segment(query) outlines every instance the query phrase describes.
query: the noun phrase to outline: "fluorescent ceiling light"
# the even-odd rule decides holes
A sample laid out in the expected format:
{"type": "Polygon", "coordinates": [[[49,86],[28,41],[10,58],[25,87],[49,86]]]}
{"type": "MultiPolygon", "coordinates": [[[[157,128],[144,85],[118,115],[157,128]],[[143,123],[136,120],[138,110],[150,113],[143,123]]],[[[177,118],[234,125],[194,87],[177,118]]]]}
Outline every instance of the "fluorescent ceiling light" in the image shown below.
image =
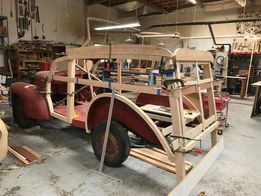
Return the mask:
{"type": "Polygon", "coordinates": [[[118,29],[131,28],[138,27],[140,26],[139,22],[135,22],[137,23],[133,23],[118,25],[107,26],[101,27],[99,27],[93,28],[98,31],[103,30],[107,30],[118,29]]]}
{"type": "Polygon", "coordinates": [[[189,0],[189,2],[191,2],[193,4],[197,4],[196,0],[189,0]]]}
{"type": "Polygon", "coordinates": [[[180,34],[177,32],[173,34],[165,34],[151,35],[142,35],[139,37],[148,38],[154,38],[167,37],[176,38],[180,38],[180,34]]]}

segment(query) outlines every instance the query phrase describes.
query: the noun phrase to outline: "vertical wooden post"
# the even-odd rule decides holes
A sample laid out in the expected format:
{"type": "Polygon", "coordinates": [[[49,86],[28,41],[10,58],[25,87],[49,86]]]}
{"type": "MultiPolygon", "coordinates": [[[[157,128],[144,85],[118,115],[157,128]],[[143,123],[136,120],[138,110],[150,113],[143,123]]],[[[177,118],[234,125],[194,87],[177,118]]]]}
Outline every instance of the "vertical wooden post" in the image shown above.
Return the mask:
{"type": "Polygon", "coordinates": [[[54,62],[52,62],[50,68],[50,72],[46,81],[46,98],[50,113],[51,115],[54,112],[52,99],[51,98],[51,88],[52,78],[55,73],[57,66],[58,65],[54,63],[54,62]]]}
{"type": "MultiPolygon", "coordinates": [[[[91,76],[90,72],[93,66],[93,62],[89,60],[85,60],[84,63],[84,68],[87,72],[88,76],[88,79],[91,80],[91,76]]],[[[91,85],[89,86],[90,88],[92,99],[95,95],[94,94],[93,86],[91,85]]]]}
{"type": "MultiPolygon", "coordinates": [[[[209,78],[211,79],[211,87],[207,89],[207,93],[209,109],[209,117],[215,115],[215,120],[217,120],[216,108],[214,92],[213,77],[211,73],[211,66],[209,62],[208,65],[204,65],[204,74],[206,79],[209,78]]],[[[217,143],[217,130],[215,130],[211,132],[211,139],[212,147],[214,147],[217,143]]]]}
{"type": "Polygon", "coordinates": [[[216,110],[215,99],[214,92],[213,77],[211,73],[211,67],[210,62],[208,65],[204,65],[204,71],[205,79],[211,79],[211,87],[207,89],[207,93],[209,109],[209,116],[211,116],[215,115],[216,120],[217,119],[216,110]]]}
{"type": "Polygon", "coordinates": [[[175,75],[177,79],[181,79],[180,68],[180,63],[178,62],[176,62],[176,70],[175,75]]]}
{"type": "MultiPolygon", "coordinates": [[[[72,122],[74,115],[74,102],[75,94],[74,96],[75,88],[75,83],[71,81],[68,81],[67,84],[67,111],[66,115],[68,120],[68,123],[72,123],[72,122]]],[[[75,60],[70,60],[68,63],[68,79],[75,78],[75,60]]]]}
{"type": "MultiPolygon", "coordinates": [[[[169,96],[170,108],[171,108],[172,124],[173,134],[177,136],[181,136],[185,135],[183,133],[185,125],[185,122],[183,108],[182,96],[181,91],[178,92],[179,96],[176,97],[175,98],[173,93],[172,92],[169,96]]],[[[185,177],[185,164],[184,155],[182,151],[181,153],[181,148],[175,152],[175,156],[176,174],[176,178],[177,184],[181,182],[185,177]]]]}
{"type": "Polygon", "coordinates": [[[211,134],[211,142],[213,148],[217,143],[217,130],[216,129],[212,131],[211,134]]]}
{"type": "Polygon", "coordinates": [[[201,89],[199,85],[200,81],[199,68],[197,60],[195,63],[196,67],[196,71],[197,83],[197,88],[200,107],[199,110],[201,114],[201,117],[200,115],[203,125],[203,129],[205,132],[205,117],[204,113],[203,102],[202,98],[201,89]]]}
{"type": "Polygon", "coordinates": [[[245,94],[248,95],[248,88],[250,79],[251,71],[253,60],[254,52],[256,47],[257,39],[253,42],[253,48],[251,54],[250,62],[249,67],[247,78],[245,94]]]}

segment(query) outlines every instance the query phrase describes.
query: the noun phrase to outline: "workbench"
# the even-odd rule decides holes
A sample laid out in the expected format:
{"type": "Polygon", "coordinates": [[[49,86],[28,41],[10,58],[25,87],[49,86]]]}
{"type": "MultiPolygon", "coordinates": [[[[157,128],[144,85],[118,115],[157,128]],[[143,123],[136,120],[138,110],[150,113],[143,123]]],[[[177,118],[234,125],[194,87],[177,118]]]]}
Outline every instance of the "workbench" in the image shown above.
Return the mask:
{"type": "Polygon", "coordinates": [[[224,78],[231,79],[236,79],[241,81],[240,97],[240,99],[244,99],[246,93],[247,93],[246,91],[247,77],[235,76],[227,76],[224,78]]]}
{"type": "Polygon", "coordinates": [[[261,81],[254,83],[251,85],[256,87],[255,98],[253,107],[252,111],[251,118],[261,113],[261,108],[260,110],[261,104],[261,81]]]}

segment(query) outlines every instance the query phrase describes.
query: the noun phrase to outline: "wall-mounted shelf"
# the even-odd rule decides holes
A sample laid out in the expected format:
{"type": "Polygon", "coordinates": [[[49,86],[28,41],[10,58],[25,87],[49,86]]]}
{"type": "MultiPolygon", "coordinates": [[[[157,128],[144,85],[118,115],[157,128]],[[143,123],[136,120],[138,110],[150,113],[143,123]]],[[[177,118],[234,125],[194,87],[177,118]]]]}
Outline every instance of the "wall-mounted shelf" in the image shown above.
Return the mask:
{"type": "Polygon", "coordinates": [[[8,17],[4,16],[0,16],[0,49],[3,53],[4,65],[5,66],[0,68],[1,74],[5,73],[9,73],[10,71],[10,66],[8,66],[10,57],[9,37],[8,30],[8,17]]]}

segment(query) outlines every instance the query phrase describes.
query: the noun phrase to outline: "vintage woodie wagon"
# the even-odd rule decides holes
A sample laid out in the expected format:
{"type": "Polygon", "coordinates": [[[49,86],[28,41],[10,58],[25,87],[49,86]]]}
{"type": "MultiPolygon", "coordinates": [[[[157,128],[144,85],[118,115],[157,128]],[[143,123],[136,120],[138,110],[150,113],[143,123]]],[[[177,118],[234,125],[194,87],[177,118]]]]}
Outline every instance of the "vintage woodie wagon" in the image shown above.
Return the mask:
{"type": "Polygon", "coordinates": [[[100,160],[107,121],[109,108],[112,98],[112,92],[115,92],[108,142],[105,157],[105,164],[112,166],[118,166],[128,158],[128,154],[162,168],[176,173],[177,182],[181,182],[185,176],[192,168],[192,164],[184,159],[184,154],[192,149],[207,135],[211,134],[212,147],[217,143],[216,129],[218,125],[214,101],[213,86],[213,80],[210,63],[213,61],[213,57],[209,52],[205,52],[187,49],[178,49],[173,53],[165,49],[154,46],[144,45],[110,45],[108,46],[97,46],[68,49],[66,56],[56,59],[52,64],[49,72],[37,72],[35,85],[22,82],[15,83],[11,88],[12,103],[14,118],[18,125],[25,128],[33,125],[36,120],[48,120],[54,118],[84,129],[92,135],[92,144],[95,155],[100,160]],[[153,69],[160,66],[162,73],[167,70],[173,70],[173,78],[164,80],[164,85],[153,85],[145,86],[123,83],[122,66],[126,59],[136,60],[138,62],[147,61],[153,69]],[[117,76],[115,81],[103,81],[95,75],[95,71],[100,62],[105,59],[113,59],[117,66],[116,72],[117,76]],[[150,147],[136,148],[131,148],[128,132],[131,132],[146,141],[150,147]],[[197,69],[195,78],[184,79],[181,75],[180,68],[185,64],[193,65],[197,69]],[[132,100],[125,96],[126,91],[137,94],[136,99],[132,100]],[[208,102],[207,110],[203,107],[202,96],[207,96],[208,102]],[[108,89],[106,91],[100,89],[108,89]]]}

